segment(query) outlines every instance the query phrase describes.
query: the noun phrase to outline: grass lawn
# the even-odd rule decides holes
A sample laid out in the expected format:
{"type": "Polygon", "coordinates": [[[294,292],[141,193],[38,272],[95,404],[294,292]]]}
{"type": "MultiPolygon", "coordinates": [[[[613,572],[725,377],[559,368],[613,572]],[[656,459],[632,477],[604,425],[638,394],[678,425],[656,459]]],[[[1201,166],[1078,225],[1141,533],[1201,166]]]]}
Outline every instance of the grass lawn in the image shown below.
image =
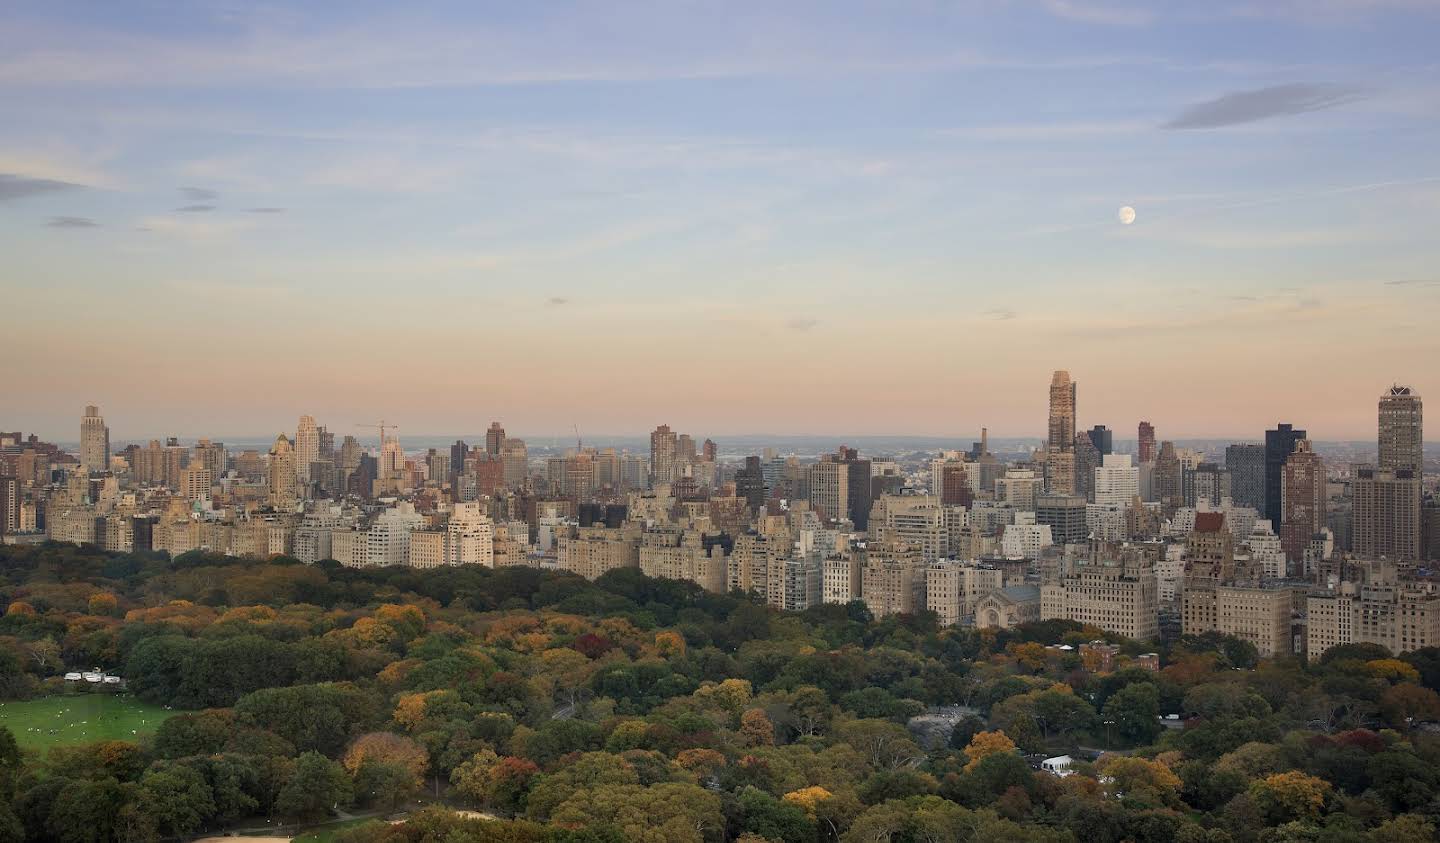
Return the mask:
{"type": "Polygon", "coordinates": [[[348,820],[336,821],[308,828],[292,839],[291,843],[330,843],[338,832],[371,822],[379,822],[372,818],[361,818],[348,820]]]}
{"type": "Polygon", "coordinates": [[[44,750],[53,746],[107,740],[135,741],[142,735],[154,732],[162,721],[175,713],[160,707],[141,702],[128,695],[82,692],[21,702],[0,702],[0,726],[8,727],[22,748],[44,750]]]}

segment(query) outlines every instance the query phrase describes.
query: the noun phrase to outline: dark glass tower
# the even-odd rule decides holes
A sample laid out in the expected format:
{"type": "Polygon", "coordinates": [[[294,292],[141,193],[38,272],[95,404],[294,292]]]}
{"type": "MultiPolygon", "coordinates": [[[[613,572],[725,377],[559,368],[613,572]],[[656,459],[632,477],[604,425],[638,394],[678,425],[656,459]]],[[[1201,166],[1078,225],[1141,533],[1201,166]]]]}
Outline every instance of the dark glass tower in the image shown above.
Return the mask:
{"type": "Polygon", "coordinates": [[[1279,534],[1282,521],[1282,475],[1285,462],[1293,451],[1297,442],[1306,438],[1306,431],[1302,429],[1294,429],[1292,424],[1280,423],[1275,430],[1267,430],[1265,440],[1265,503],[1264,516],[1271,521],[1272,527],[1279,534]]]}

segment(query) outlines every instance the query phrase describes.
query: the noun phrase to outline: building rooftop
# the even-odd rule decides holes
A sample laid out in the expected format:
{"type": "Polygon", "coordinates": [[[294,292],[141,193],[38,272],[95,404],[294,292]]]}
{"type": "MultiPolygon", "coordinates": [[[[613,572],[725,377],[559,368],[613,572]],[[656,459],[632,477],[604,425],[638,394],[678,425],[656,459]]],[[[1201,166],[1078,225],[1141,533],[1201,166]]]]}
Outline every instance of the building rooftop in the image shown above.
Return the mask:
{"type": "Polygon", "coordinates": [[[1224,529],[1224,514],[1217,512],[1199,512],[1195,517],[1194,532],[1203,533],[1218,533],[1224,529]]]}

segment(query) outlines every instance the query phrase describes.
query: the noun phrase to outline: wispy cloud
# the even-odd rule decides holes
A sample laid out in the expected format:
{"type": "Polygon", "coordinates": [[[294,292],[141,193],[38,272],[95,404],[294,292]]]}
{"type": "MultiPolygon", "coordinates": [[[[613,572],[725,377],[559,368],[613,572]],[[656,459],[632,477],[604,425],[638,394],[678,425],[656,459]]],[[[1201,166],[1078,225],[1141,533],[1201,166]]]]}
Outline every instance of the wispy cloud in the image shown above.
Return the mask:
{"type": "Polygon", "coordinates": [[[196,202],[203,202],[218,199],[220,194],[215,190],[207,188],[195,187],[180,187],[179,192],[187,199],[196,202]]]}
{"type": "Polygon", "coordinates": [[[71,229],[90,228],[100,227],[100,223],[92,219],[86,217],[72,216],[54,216],[46,223],[46,227],[71,229]]]}
{"type": "Polygon", "coordinates": [[[256,226],[257,221],[208,218],[200,215],[186,215],[184,216],[158,216],[143,218],[136,223],[139,228],[162,235],[168,235],[193,240],[212,240],[226,237],[244,232],[256,226]]]}
{"type": "Polygon", "coordinates": [[[209,212],[215,210],[216,206],[209,204],[193,204],[175,208],[176,212],[185,213],[200,213],[209,212]]]}
{"type": "Polygon", "coordinates": [[[995,308],[985,312],[985,315],[989,318],[1000,321],[1006,321],[1015,319],[1018,315],[1016,311],[1006,308],[995,308]]]}
{"type": "Polygon", "coordinates": [[[54,179],[28,177],[16,174],[0,173],[0,201],[6,201],[81,188],[81,185],[54,179]]]}
{"type": "Polygon", "coordinates": [[[1149,311],[1098,316],[1082,324],[1062,315],[1056,328],[1062,333],[1099,339],[1128,339],[1151,334],[1174,334],[1191,331],[1242,333],[1254,331],[1258,325],[1279,325],[1292,326],[1301,322],[1314,323],[1344,322],[1353,318],[1358,309],[1366,307],[1355,300],[1326,300],[1306,292],[1276,290],[1274,294],[1249,297],[1244,301],[1227,307],[1205,309],[1183,308],[1171,313],[1149,311]]]}
{"type": "Polygon", "coordinates": [[[1099,138],[1153,131],[1153,123],[1127,120],[1108,122],[1091,121],[981,125],[946,128],[936,131],[940,136],[983,141],[1046,141],[1095,137],[1099,138]]]}
{"type": "Polygon", "coordinates": [[[1384,242],[1398,236],[1394,229],[1379,226],[1333,225],[1258,228],[1225,221],[1207,223],[1181,216],[1144,226],[1137,225],[1113,231],[1114,236],[1175,243],[1215,250],[1265,250],[1311,248],[1334,248],[1347,245],[1384,242]]]}
{"type": "Polygon", "coordinates": [[[1386,286],[1399,287],[1431,287],[1440,286],[1440,279],[1406,279],[1402,280],[1392,280],[1384,282],[1386,286]]]}
{"type": "Polygon", "coordinates": [[[1143,8],[1091,2],[1087,0],[1045,0],[1044,6],[1052,14],[1061,18],[1078,22],[1111,26],[1145,26],[1154,20],[1154,12],[1143,8]]]}
{"type": "Polygon", "coordinates": [[[813,329],[819,325],[819,320],[807,317],[797,317],[789,320],[786,324],[787,329],[798,332],[807,332],[813,329]]]}
{"type": "Polygon", "coordinates": [[[570,300],[568,298],[555,296],[557,297],[551,297],[547,300],[547,304],[551,306],[562,306],[568,304],[570,300]]]}
{"type": "Polygon", "coordinates": [[[1324,84],[1297,83],[1229,93],[1213,99],[1190,106],[1173,119],[1163,124],[1163,128],[1181,130],[1218,128],[1255,122],[1276,117],[1308,113],[1342,106],[1364,98],[1367,94],[1360,89],[1324,84]]]}
{"type": "MultiPolygon", "coordinates": [[[[956,18],[993,14],[994,0],[973,0],[966,4],[934,4],[946,10],[917,20],[913,30],[932,25],[927,37],[916,39],[899,27],[863,25],[846,17],[808,14],[803,3],[792,10],[784,4],[743,4],[748,8],[722,14],[687,4],[583,4],[550,21],[487,15],[482,25],[432,26],[419,17],[392,13],[354,14],[343,28],[323,16],[292,11],[278,15],[264,4],[253,4],[220,32],[195,40],[78,26],[59,30],[34,23],[16,36],[17,48],[0,57],[0,81],[31,85],[154,85],[177,88],[240,84],[381,89],[442,86],[691,81],[862,73],[913,74],[979,68],[1049,68],[1164,64],[1151,56],[1029,54],[1010,50],[985,51],[969,45],[975,40],[957,26],[956,18]],[[595,39],[581,35],[597,28],[632,34],[629,38],[595,39]]],[[[1138,0],[1025,0],[1064,20],[1111,26],[1140,26],[1156,17],[1138,0]]]]}
{"type": "Polygon", "coordinates": [[[1339,25],[1351,23],[1360,18],[1377,16],[1389,12],[1435,12],[1437,7],[1433,0],[1242,0],[1215,9],[1222,15],[1231,17],[1264,19],[1313,24],[1339,25]]]}
{"type": "Polygon", "coordinates": [[[246,209],[246,213],[263,214],[275,214],[284,213],[287,209],[279,207],[258,207],[246,209]]]}

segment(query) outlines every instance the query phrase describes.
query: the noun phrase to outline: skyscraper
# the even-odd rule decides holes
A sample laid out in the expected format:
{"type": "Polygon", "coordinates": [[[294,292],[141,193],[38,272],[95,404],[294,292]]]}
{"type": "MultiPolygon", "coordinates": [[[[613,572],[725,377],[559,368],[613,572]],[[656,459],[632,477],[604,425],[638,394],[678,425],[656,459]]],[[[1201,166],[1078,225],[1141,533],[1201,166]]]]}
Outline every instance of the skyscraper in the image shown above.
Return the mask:
{"type": "Polygon", "coordinates": [[[1076,410],[1076,385],[1065,370],[1056,370],[1053,375],[1049,391],[1049,413],[1047,451],[1047,487],[1052,493],[1065,494],[1074,493],[1076,486],[1075,473],[1076,469],[1074,449],[1076,410]]]}
{"type": "Polygon", "coordinates": [[[1421,558],[1421,521],[1422,491],[1421,478],[1409,468],[1376,468],[1372,466],[1362,466],[1355,469],[1352,485],[1352,518],[1351,549],[1356,556],[1369,561],[1383,557],[1393,560],[1417,560],[1421,558]]]}
{"type": "Polygon", "coordinates": [[[809,498],[813,506],[822,511],[827,518],[838,520],[850,518],[850,506],[849,467],[835,455],[823,455],[820,461],[809,468],[809,498]]]}
{"type": "Polygon", "coordinates": [[[1227,470],[1216,464],[1202,461],[1192,470],[1182,471],[1185,506],[1194,507],[1202,504],[1213,509],[1219,509],[1224,498],[1233,498],[1231,476],[1227,470]]]}
{"type": "Polygon", "coordinates": [[[1057,370],[1053,374],[1049,392],[1049,420],[1048,449],[1052,451],[1067,451],[1073,448],[1076,412],[1076,384],[1072,381],[1068,372],[1063,370],[1057,370]]]}
{"type": "Polygon", "coordinates": [[[192,460],[190,464],[182,471],[179,492],[184,499],[191,501],[210,498],[213,479],[213,474],[203,463],[197,460],[192,460]]]}
{"type": "Polygon", "coordinates": [[[756,456],[747,456],[741,469],[737,470],[735,477],[736,495],[745,500],[747,505],[752,512],[758,511],[764,504],[766,493],[760,457],[756,456]]]}
{"type": "Polygon", "coordinates": [[[650,470],[652,486],[669,483],[675,478],[678,438],[668,425],[662,424],[653,431],[650,438],[651,463],[650,470]]]}
{"type": "Polygon", "coordinates": [[[498,421],[492,421],[486,433],[486,452],[492,456],[500,456],[506,439],[506,434],[504,429],[498,421]]]}
{"type": "Polygon", "coordinates": [[[1095,425],[1088,433],[1090,440],[1102,458],[1113,453],[1113,432],[1104,425],[1095,425]]]}
{"type": "Polygon", "coordinates": [[[396,435],[383,436],[379,459],[379,480],[383,481],[390,487],[388,491],[398,491],[400,479],[406,468],[406,455],[396,435]]]}
{"type": "Polygon", "coordinates": [[[227,468],[227,455],[223,443],[212,442],[207,438],[201,438],[194,447],[191,462],[198,462],[211,472],[212,478],[220,478],[224,475],[227,468]]]}
{"type": "Polygon", "coordinates": [[[85,409],[85,414],[82,419],[80,436],[81,446],[80,460],[82,467],[90,473],[108,471],[110,454],[109,431],[99,413],[98,406],[88,405],[85,409]]]}
{"type": "Polygon", "coordinates": [[[341,487],[347,489],[349,488],[348,478],[359,466],[364,450],[354,436],[346,435],[336,455],[336,465],[341,487]]]}
{"type": "Polygon", "coordinates": [[[1423,452],[1422,404],[1420,396],[1409,387],[1395,384],[1380,398],[1378,404],[1378,457],[1376,466],[1356,466],[1352,488],[1351,548],[1357,556],[1373,559],[1383,557],[1395,560],[1414,560],[1422,558],[1423,452]]]}
{"type": "Polygon", "coordinates": [[[1326,477],[1323,462],[1308,439],[1301,438],[1295,442],[1294,450],[1281,465],[1281,510],[1279,516],[1281,540],[1287,559],[1292,567],[1289,573],[1296,576],[1304,572],[1295,565],[1303,562],[1305,551],[1312,537],[1326,525],[1326,477]]]}
{"type": "Polygon", "coordinates": [[[943,462],[938,466],[940,503],[944,506],[963,506],[968,509],[973,503],[973,494],[970,482],[970,470],[979,468],[972,463],[956,460],[943,462]]]}
{"type": "Polygon", "coordinates": [[[1128,507],[1139,493],[1138,470],[1131,462],[1131,456],[1127,454],[1109,454],[1104,457],[1102,465],[1096,472],[1094,496],[1096,504],[1112,507],[1128,507]]]}
{"type": "Polygon", "coordinates": [[[513,489],[521,489],[526,487],[529,476],[528,450],[525,441],[517,438],[507,438],[503,441],[501,456],[504,480],[505,485],[513,489]]]}
{"type": "Polygon", "coordinates": [[[1408,386],[1394,385],[1379,399],[1378,412],[1378,465],[1379,469],[1408,470],[1418,479],[1423,474],[1423,434],[1421,397],[1408,386]]]}
{"type": "Polygon", "coordinates": [[[1141,421],[1138,426],[1137,443],[1137,463],[1153,462],[1156,456],[1156,438],[1154,425],[1147,421],[1141,421]]]}
{"type": "Polygon", "coordinates": [[[309,415],[301,415],[298,422],[294,450],[294,458],[296,478],[303,483],[310,481],[310,464],[319,460],[320,448],[320,439],[319,430],[313,417],[309,415]]]}
{"type": "Polygon", "coordinates": [[[848,515],[857,530],[867,530],[872,501],[871,490],[871,460],[859,458],[857,449],[841,446],[837,458],[847,466],[848,515]]]}
{"type": "Polygon", "coordinates": [[[1247,443],[1227,445],[1225,465],[1231,476],[1231,495],[1235,505],[1251,507],[1263,514],[1266,508],[1266,450],[1263,445],[1247,443]]]}
{"type": "Polygon", "coordinates": [[[20,510],[20,486],[18,480],[12,476],[0,476],[0,535],[17,532],[20,524],[19,514],[20,510]]]}
{"type": "Polygon", "coordinates": [[[1183,485],[1183,468],[1173,443],[1167,440],[1161,443],[1159,452],[1155,459],[1152,480],[1154,498],[1162,503],[1171,506],[1180,506],[1184,504],[1183,485]]]}
{"type": "Polygon", "coordinates": [[[270,460],[267,470],[269,501],[275,508],[287,508],[293,505],[297,498],[297,481],[295,463],[295,453],[287,437],[282,433],[277,438],[270,452],[270,460]]]}
{"type": "Polygon", "coordinates": [[[463,440],[458,440],[450,447],[450,470],[452,474],[459,474],[465,470],[465,462],[469,452],[469,445],[463,440]]]}
{"type": "Polygon", "coordinates": [[[1074,442],[1074,459],[1075,493],[1088,498],[1094,491],[1095,470],[1101,465],[1103,457],[1088,432],[1081,432],[1076,434],[1074,442]]]}
{"type": "Polygon", "coordinates": [[[1296,429],[1289,423],[1277,424],[1277,429],[1267,431],[1265,438],[1265,502],[1263,510],[1264,517],[1271,521],[1272,526],[1279,530],[1282,523],[1282,474],[1285,463],[1294,451],[1297,443],[1306,438],[1306,430],[1296,429]]]}
{"type": "Polygon", "coordinates": [[[1036,497],[1035,524],[1051,526],[1053,543],[1061,545],[1084,541],[1089,534],[1086,523],[1087,503],[1084,497],[1076,495],[1042,495],[1036,497]]]}

